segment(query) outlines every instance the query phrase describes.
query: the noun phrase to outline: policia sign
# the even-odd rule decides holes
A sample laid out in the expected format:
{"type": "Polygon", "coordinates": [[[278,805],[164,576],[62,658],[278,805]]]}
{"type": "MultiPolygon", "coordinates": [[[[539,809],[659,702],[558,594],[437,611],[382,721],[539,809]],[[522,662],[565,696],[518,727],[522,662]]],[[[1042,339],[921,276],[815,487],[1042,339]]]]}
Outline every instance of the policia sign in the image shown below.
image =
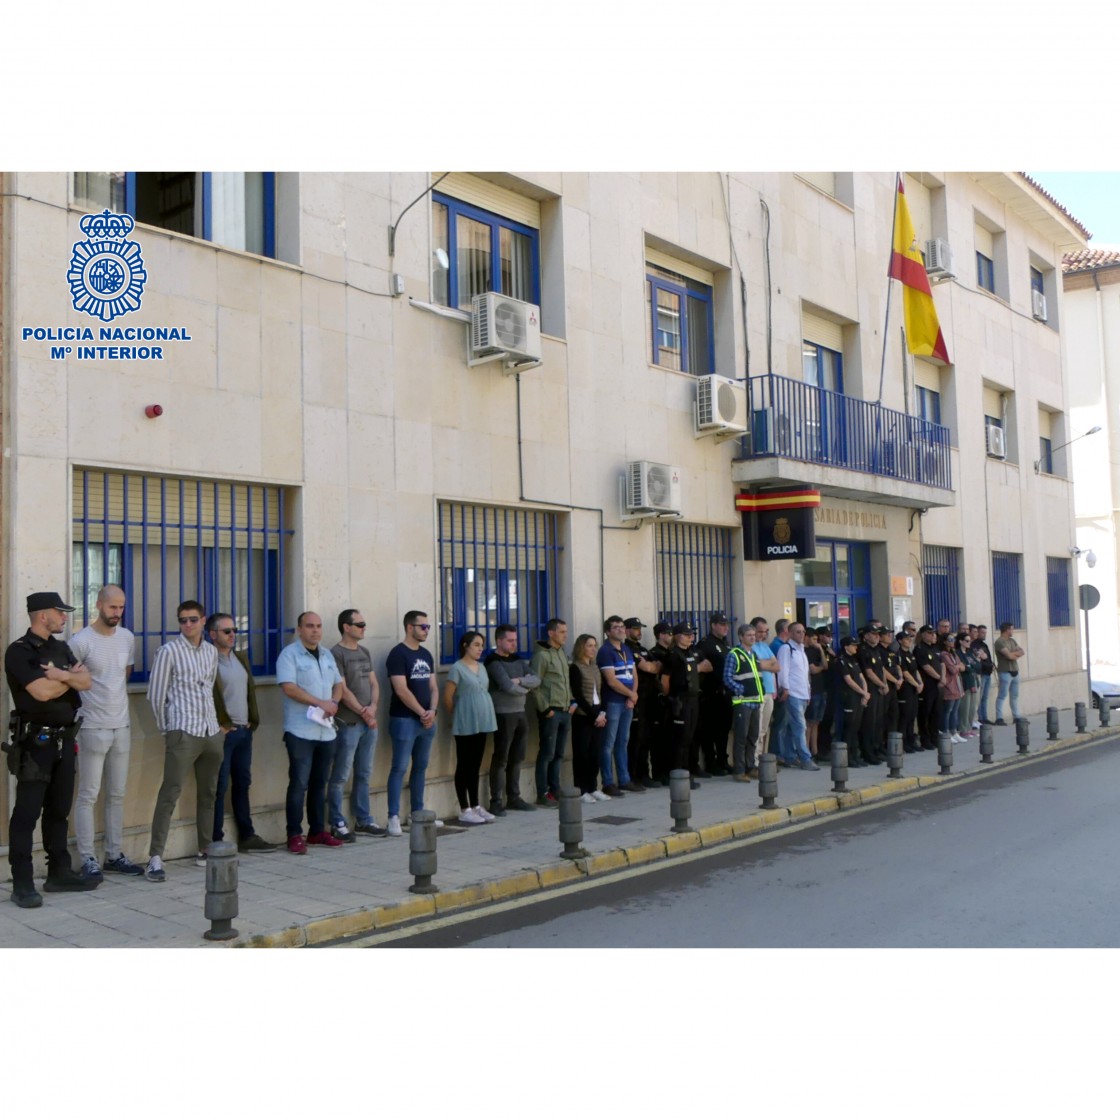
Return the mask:
{"type": "Polygon", "coordinates": [[[745,560],[760,561],[807,558],[815,555],[815,540],[814,511],[820,504],[820,493],[814,489],[753,494],[739,494],[736,498],[736,507],[742,514],[745,560]]]}

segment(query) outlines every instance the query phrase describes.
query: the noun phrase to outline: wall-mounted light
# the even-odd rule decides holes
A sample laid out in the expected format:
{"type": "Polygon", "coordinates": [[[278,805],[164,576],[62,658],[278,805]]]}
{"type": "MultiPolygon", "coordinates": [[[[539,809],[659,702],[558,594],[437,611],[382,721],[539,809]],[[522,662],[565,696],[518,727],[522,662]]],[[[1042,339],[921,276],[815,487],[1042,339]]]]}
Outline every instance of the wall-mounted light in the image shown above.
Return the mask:
{"type": "MultiPolygon", "coordinates": [[[[1089,429],[1089,430],[1059,446],[1051,449],[1051,456],[1055,452],[1067,447],[1078,440],[1097,433],[1101,431],[1101,426],[1097,425],[1089,429]]],[[[1040,472],[1041,459],[1033,461],[1034,473],[1039,474],[1040,472]]]]}
{"type": "Polygon", "coordinates": [[[1097,557],[1095,553],[1092,549],[1084,549],[1077,546],[1071,546],[1069,550],[1071,556],[1075,558],[1079,558],[1083,557],[1088,567],[1093,569],[1097,562],[1097,557]]]}

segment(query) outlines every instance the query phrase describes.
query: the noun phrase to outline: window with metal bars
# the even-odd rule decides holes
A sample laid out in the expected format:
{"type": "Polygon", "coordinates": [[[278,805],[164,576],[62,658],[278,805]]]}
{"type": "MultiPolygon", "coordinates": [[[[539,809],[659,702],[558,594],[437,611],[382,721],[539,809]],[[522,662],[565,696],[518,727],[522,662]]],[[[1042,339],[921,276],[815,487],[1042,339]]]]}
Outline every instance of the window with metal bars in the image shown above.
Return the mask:
{"type": "Polygon", "coordinates": [[[558,515],[547,511],[439,502],[438,560],[441,601],[439,624],[439,663],[452,664],[458,657],[458,641],[466,630],[479,630],[490,646],[493,641],[493,629],[500,624],[512,625],[517,629],[519,651],[528,656],[537,640],[543,638],[547,621],[558,609],[558,584],[560,552],[558,515]]]}
{"type": "Polygon", "coordinates": [[[281,619],[286,561],[285,549],[294,531],[286,527],[285,494],[281,487],[207,480],[187,479],[75,468],[73,492],[72,603],[76,606],[75,629],[95,619],[97,591],[105,582],[120,585],[128,598],[123,624],[137,636],[133,680],[144,681],[158,646],[179,633],[175,613],[178,602],[192,598],[200,600],[209,612],[229,612],[238,628],[238,648],[247,652],[255,674],[272,675],[285,633],[281,619]]]}
{"type": "Polygon", "coordinates": [[[1021,569],[1021,555],[998,552],[992,552],[993,596],[996,626],[1000,626],[1005,622],[1010,622],[1016,630],[1023,628],[1021,569]]]}
{"type": "Polygon", "coordinates": [[[960,550],[946,546],[923,545],[923,586],[927,620],[932,626],[942,619],[948,619],[954,628],[961,623],[960,568],[960,550]]]}
{"type": "Polygon", "coordinates": [[[1047,587],[1049,622],[1051,628],[1072,626],[1071,570],[1071,562],[1068,558],[1056,557],[1047,557],[1047,587]]]}
{"type": "Polygon", "coordinates": [[[707,632],[708,616],[714,611],[723,611],[732,619],[733,605],[732,571],[735,559],[733,530],[725,527],[666,520],[657,524],[656,549],[658,619],[672,623],[689,622],[702,634],[707,632]]]}

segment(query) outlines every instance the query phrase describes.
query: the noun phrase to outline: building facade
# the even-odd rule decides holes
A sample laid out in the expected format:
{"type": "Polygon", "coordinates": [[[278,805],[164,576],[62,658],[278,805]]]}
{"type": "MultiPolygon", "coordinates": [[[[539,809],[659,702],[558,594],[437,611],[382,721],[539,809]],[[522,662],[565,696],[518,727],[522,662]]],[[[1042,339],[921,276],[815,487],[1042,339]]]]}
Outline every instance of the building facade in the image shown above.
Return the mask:
{"type": "MultiPolygon", "coordinates": [[[[428,610],[437,665],[448,667],[461,632],[511,622],[528,651],[552,614],[596,636],[607,613],[705,621],[710,610],[832,621],[841,632],[873,618],[1014,623],[1028,652],[1022,698],[1028,711],[1079,696],[1071,483],[1060,473],[1030,469],[1043,431],[1056,447],[1071,429],[1062,354],[1060,259],[1088,235],[1057,203],[1021,174],[906,173],[903,181],[952,364],[911,357],[901,333],[901,296],[887,282],[896,184],[893,173],[347,174],[7,173],[0,206],[3,296],[3,620],[9,640],[24,629],[23,597],[32,589],[65,588],[83,616],[103,582],[121,582],[130,598],[126,624],[137,634],[133,761],[125,817],[142,851],[164,757],[142,686],[156,648],[175,631],[174,606],[188,596],[233,614],[264,690],[252,789],[257,818],[279,823],[286,780],[277,691],[267,683],[301,609],[319,611],[331,636],[340,609],[361,608],[377,666],[400,637],[405,610],[428,610]],[[815,491],[813,554],[758,561],[735,497],[815,491]]],[[[433,807],[450,808],[454,743],[442,727],[428,776],[433,807]]],[[[191,850],[191,822],[177,819],[167,854],[191,850]]],[[[374,784],[384,790],[389,752],[379,748],[374,784]]]]}

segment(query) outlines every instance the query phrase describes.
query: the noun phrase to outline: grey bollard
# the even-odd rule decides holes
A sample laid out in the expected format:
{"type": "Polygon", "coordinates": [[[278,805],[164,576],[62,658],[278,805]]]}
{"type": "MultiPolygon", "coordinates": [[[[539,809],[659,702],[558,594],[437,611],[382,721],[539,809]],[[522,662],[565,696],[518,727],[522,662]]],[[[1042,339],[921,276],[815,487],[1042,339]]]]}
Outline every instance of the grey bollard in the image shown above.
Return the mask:
{"type": "Polygon", "coordinates": [[[951,773],[953,762],[953,751],[950,733],[941,731],[938,735],[937,744],[937,758],[940,774],[947,775],[951,773]]]}
{"type": "Polygon", "coordinates": [[[1018,752],[1021,755],[1029,754],[1030,730],[1029,720],[1024,717],[1020,717],[1014,720],[1015,727],[1016,741],[1019,749],[1018,752]]]}
{"type": "Polygon", "coordinates": [[[589,853],[582,847],[583,831],[581,794],[578,790],[567,788],[561,790],[559,801],[559,838],[564,846],[560,854],[562,858],[575,859],[587,857],[589,853]]]}
{"type": "Polygon", "coordinates": [[[1059,710],[1055,707],[1051,706],[1046,708],[1046,721],[1047,735],[1049,740],[1057,740],[1059,735],[1059,710]]]}
{"type": "Polygon", "coordinates": [[[848,747],[843,741],[833,741],[831,748],[831,763],[830,776],[833,783],[833,792],[847,792],[848,768],[848,747]]]}
{"type": "Polygon", "coordinates": [[[759,793],[762,799],[761,807],[767,809],[776,807],[776,800],[778,791],[777,770],[777,756],[771,753],[767,753],[759,756],[759,793]]]}
{"type": "Polygon", "coordinates": [[[1110,726],[1111,709],[1108,701],[1106,697],[1102,697],[1099,706],[1099,721],[1101,727],[1105,727],[1110,726]]]}
{"type": "Polygon", "coordinates": [[[994,743],[994,733],[993,728],[986,724],[981,726],[979,735],[980,757],[981,763],[986,763],[991,764],[993,761],[994,743]]]}
{"type": "Polygon", "coordinates": [[[1079,701],[1075,703],[1074,710],[1075,726],[1077,733],[1084,733],[1087,729],[1087,709],[1085,701],[1079,701]]]}
{"type": "Polygon", "coordinates": [[[217,841],[210,844],[206,853],[204,916],[211,921],[211,928],[203,933],[204,939],[219,941],[231,939],[238,936],[238,931],[232,927],[232,919],[238,915],[238,851],[236,843],[217,841]]]}
{"type": "Polygon", "coordinates": [[[897,778],[901,776],[902,772],[904,749],[903,751],[903,733],[891,730],[887,735],[887,761],[890,778],[897,778]]]}
{"type": "Polygon", "coordinates": [[[671,816],[674,822],[672,831],[677,833],[689,831],[689,819],[691,815],[691,776],[688,770],[675,769],[670,772],[670,808],[671,816]]]}
{"type": "Polygon", "coordinates": [[[409,873],[414,876],[414,882],[409,888],[410,893],[427,894],[438,893],[438,888],[432,881],[437,866],[435,812],[431,810],[419,810],[411,814],[409,846],[409,873]]]}

